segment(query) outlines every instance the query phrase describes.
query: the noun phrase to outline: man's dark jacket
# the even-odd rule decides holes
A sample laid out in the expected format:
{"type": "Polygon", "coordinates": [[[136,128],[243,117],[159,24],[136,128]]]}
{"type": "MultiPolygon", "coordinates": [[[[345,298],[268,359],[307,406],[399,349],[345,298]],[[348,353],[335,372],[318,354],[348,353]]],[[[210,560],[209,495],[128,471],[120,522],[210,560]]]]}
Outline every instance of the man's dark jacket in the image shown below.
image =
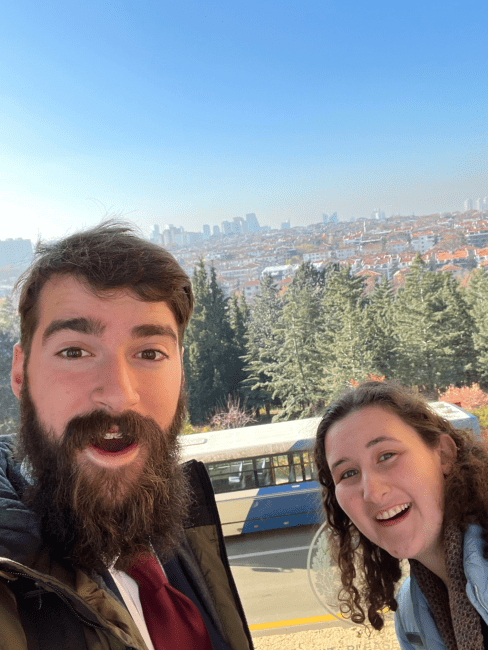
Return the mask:
{"type": "MultiPolygon", "coordinates": [[[[52,557],[40,538],[37,518],[22,502],[20,496],[26,486],[19,467],[12,459],[13,436],[0,436],[0,646],[4,650],[147,650],[145,643],[126,608],[110,575],[88,574],[62,559],[52,557]]],[[[252,650],[251,637],[228,562],[220,522],[210,481],[202,463],[191,461],[185,465],[190,478],[194,499],[184,542],[173,559],[164,566],[170,583],[191,599],[198,608],[207,625],[214,650],[252,650]]]]}

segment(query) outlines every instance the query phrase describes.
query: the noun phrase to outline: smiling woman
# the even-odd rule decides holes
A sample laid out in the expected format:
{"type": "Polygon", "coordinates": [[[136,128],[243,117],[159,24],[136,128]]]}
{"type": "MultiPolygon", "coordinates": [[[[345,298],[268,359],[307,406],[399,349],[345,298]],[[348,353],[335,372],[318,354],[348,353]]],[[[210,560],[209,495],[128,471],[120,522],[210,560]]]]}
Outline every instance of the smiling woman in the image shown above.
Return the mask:
{"type": "Polygon", "coordinates": [[[486,584],[488,575],[487,522],[488,456],[485,447],[465,430],[457,430],[432,410],[422,398],[393,383],[367,381],[329,406],[318,428],[315,455],[324,508],[327,516],[330,543],[340,570],[343,588],[339,596],[344,613],[360,624],[367,618],[375,629],[381,629],[384,621],[382,611],[386,606],[397,613],[395,619],[398,638],[402,648],[482,649],[488,647],[488,599],[486,584]],[[395,598],[395,587],[401,576],[400,559],[410,560],[410,575],[395,598]]]}

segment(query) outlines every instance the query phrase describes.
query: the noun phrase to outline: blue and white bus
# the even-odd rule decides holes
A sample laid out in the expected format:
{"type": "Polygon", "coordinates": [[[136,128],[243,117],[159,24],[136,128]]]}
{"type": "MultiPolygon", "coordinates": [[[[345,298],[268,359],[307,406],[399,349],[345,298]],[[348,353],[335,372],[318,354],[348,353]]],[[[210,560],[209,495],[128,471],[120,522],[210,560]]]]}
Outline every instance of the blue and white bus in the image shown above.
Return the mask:
{"type": "MultiPolygon", "coordinates": [[[[182,436],[181,440],[183,460],[194,458],[206,464],[215,493],[223,530],[226,536],[318,523],[323,521],[320,499],[320,487],[314,476],[313,449],[316,433],[320,418],[306,419],[182,436]]],[[[481,435],[478,419],[455,405],[443,402],[432,402],[431,407],[456,427],[472,429],[477,436],[481,435]]]]}

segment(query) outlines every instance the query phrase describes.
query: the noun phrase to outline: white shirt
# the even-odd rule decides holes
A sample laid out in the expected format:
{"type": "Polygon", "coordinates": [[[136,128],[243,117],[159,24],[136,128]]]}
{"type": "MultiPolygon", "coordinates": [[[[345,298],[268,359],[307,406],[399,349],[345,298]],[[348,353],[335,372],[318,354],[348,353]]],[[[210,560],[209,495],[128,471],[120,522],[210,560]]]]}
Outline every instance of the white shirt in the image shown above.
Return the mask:
{"type": "Polygon", "coordinates": [[[135,580],[126,573],[110,567],[109,570],[133,619],[147,646],[148,650],[155,650],[146,625],[139,595],[139,588],[135,580]]]}

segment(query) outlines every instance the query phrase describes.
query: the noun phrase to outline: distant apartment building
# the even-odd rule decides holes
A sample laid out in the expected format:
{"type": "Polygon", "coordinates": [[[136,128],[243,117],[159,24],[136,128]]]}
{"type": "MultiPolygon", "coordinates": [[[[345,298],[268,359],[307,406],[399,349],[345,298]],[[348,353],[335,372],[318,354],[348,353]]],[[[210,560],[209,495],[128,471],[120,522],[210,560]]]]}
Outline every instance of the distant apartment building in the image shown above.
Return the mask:
{"type": "Polygon", "coordinates": [[[345,235],[343,237],[343,244],[346,246],[359,246],[359,245],[361,241],[362,233],[360,232],[356,232],[356,233],[345,235]]]}
{"type": "Polygon", "coordinates": [[[204,226],[203,224],[203,239],[206,240],[210,239],[211,233],[210,225],[205,224],[204,226]]]}
{"type": "Polygon", "coordinates": [[[402,240],[389,240],[385,246],[386,252],[391,253],[400,253],[406,250],[408,245],[406,241],[402,240]]]}
{"type": "Polygon", "coordinates": [[[252,304],[259,295],[261,295],[261,284],[259,280],[252,281],[248,281],[241,285],[241,289],[245,298],[245,299],[248,304],[252,304]]]}
{"type": "Polygon", "coordinates": [[[483,265],[488,262],[488,248],[480,248],[475,250],[474,254],[474,258],[476,262],[477,265],[483,265]]]}
{"type": "Polygon", "coordinates": [[[282,280],[286,277],[291,277],[293,274],[293,265],[283,265],[279,266],[269,266],[263,269],[261,273],[261,278],[262,280],[267,274],[277,281],[282,280]]]}
{"type": "Polygon", "coordinates": [[[276,265],[278,262],[278,260],[283,257],[279,255],[274,253],[261,253],[257,256],[256,257],[256,261],[260,262],[261,264],[268,265],[276,265]]]}
{"type": "Polygon", "coordinates": [[[381,253],[383,248],[383,244],[381,240],[368,240],[362,242],[360,246],[360,252],[364,254],[381,253]]]}
{"type": "Polygon", "coordinates": [[[290,222],[289,220],[285,222],[282,222],[281,225],[281,230],[289,230],[290,228],[290,222]]]}
{"type": "Polygon", "coordinates": [[[404,252],[406,253],[401,253],[398,257],[397,265],[399,270],[403,270],[408,269],[416,257],[416,253],[404,252]]]}
{"type": "Polygon", "coordinates": [[[479,222],[477,225],[469,226],[462,231],[464,235],[468,244],[476,248],[481,248],[485,247],[488,243],[488,223],[484,222],[479,222]]]}
{"type": "Polygon", "coordinates": [[[411,239],[411,246],[413,250],[422,254],[424,253],[435,245],[435,234],[431,231],[427,232],[421,233],[416,233],[412,234],[411,239]]]}
{"type": "Polygon", "coordinates": [[[302,255],[303,262],[319,262],[325,260],[328,256],[326,251],[318,251],[320,252],[306,253],[302,255]]]}
{"type": "Polygon", "coordinates": [[[227,278],[217,275],[217,281],[222,290],[224,297],[228,298],[237,291],[239,290],[240,286],[240,280],[237,278],[227,278]]]}
{"type": "Polygon", "coordinates": [[[214,225],[213,228],[213,236],[215,237],[219,237],[221,233],[220,231],[220,227],[218,225],[214,225]]]}
{"type": "Polygon", "coordinates": [[[257,265],[252,264],[248,264],[243,266],[230,268],[231,269],[220,270],[220,275],[224,278],[237,278],[241,280],[255,280],[259,278],[259,272],[261,267],[257,265]]]}
{"type": "Polygon", "coordinates": [[[473,209],[473,203],[472,199],[469,198],[464,201],[464,213],[473,209]]]}
{"type": "Polygon", "coordinates": [[[354,255],[356,251],[356,247],[355,247],[347,246],[349,247],[345,247],[337,248],[332,254],[336,259],[340,260],[344,260],[353,255],[354,255]]]}

